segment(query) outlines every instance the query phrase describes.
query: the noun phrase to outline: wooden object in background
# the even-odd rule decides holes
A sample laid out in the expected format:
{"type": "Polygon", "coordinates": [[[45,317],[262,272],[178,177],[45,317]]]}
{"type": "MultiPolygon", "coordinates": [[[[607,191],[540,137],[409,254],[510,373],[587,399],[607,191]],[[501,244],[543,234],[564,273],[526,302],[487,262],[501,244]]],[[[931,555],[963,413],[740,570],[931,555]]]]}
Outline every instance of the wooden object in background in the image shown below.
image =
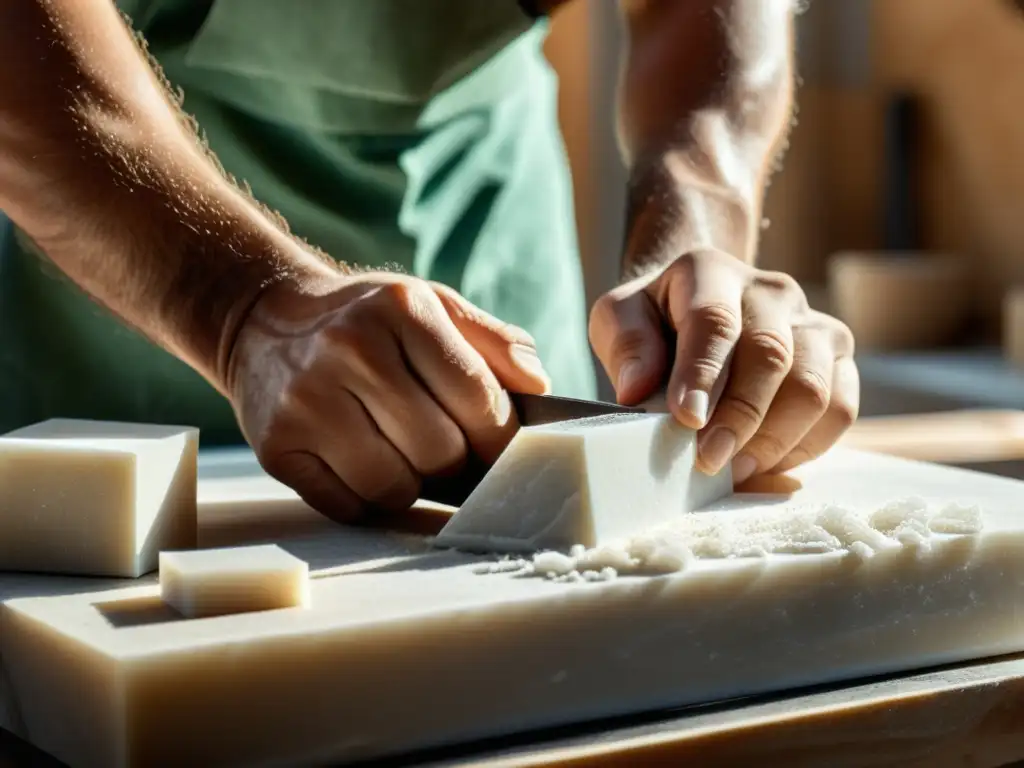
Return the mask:
{"type": "Polygon", "coordinates": [[[803,87],[797,88],[794,123],[775,172],[770,178],[762,212],[762,229],[759,240],[758,265],[764,268],[784,272],[801,281],[822,281],[823,275],[820,254],[824,246],[825,226],[825,208],[823,204],[822,143],[827,118],[820,89],[803,87]]]}
{"type": "Polygon", "coordinates": [[[846,252],[835,254],[830,260],[828,271],[831,309],[852,329],[859,349],[890,350],[926,348],[946,345],[954,341],[963,329],[968,313],[970,294],[963,288],[968,276],[967,265],[960,257],[935,254],[893,254],[846,252]]]}
{"type": "Polygon", "coordinates": [[[491,759],[475,758],[434,763],[429,768],[596,768],[700,766],[704,768],[730,768],[734,766],[784,766],[788,768],[898,768],[1021,768],[1024,755],[1024,660],[1010,656],[968,666],[759,702],[738,702],[733,706],[683,713],[659,722],[647,722],[607,732],[584,732],[548,746],[508,747],[491,759]]]}
{"type": "Polygon", "coordinates": [[[1024,366],[1024,286],[1016,286],[1007,291],[1003,300],[1003,314],[1002,337],[1003,351],[1005,359],[1019,366],[1024,366]]]}
{"type": "Polygon", "coordinates": [[[841,440],[843,447],[880,453],[916,460],[955,464],[1024,460],[1024,412],[1012,410],[961,410],[947,412],[866,418],[858,421],[841,440]]]}
{"type": "MultiPolygon", "coordinates": [[[[558,78],[558,117],[571,171],[578,240],[588,306],[617,283],[620,276],[625,207],[625,173],[614,134],[614,102],[623,32],[617,4],[602,2],[577,2],[566,4],[552,16],[544,48],[546,56],[558,78]]],[[[594,359],[600,399],[614,400],[614,391],[600,364],[594,359]]]]}
{"type": "Polygon", "coordinates": [[[880,197],[881,191],[884,95],[874,90],[808,84],[797,88],[796,122],[778,172],[772,177],[767,193],[763,215],[769,226],[762,232],[758,266],[786,272],[804,283],[823,283],[826,276],[826,255],[843,249],[876,250],[882,246],[880,197]]]}
{"type": "Polygon", "coordinates": [[[881,247],[881,215],[880,200],[883,143],[882,118],[883,95],[870,83],[870,17],[860,0],[830,0],[810,3],[798,17],[798,80],[795,122],[781,167],[768,189],[764,214],[770,226],[762,232],[759,265],[789,273],[806,285],[825,282],[827,254],[844,249],[875,250],[881,247]]]}
{"type": "Polygon", "coordinates": [[[832,302],[827,283],[805,282],[802,286],[810,308],[827,314],[834,315],[834,311],[832,308],[832,302]]]}
{"type": "Polygon", "coordinates": [[[862,349],[895,350],[941,346],[957,341],[967,322],[971,301],[966,264],[959,256],[940,256],[924,252],[921,245],[921,229],[918,150],[922,113],[919,99],[914,93],[902,92],[889,97],[884,112],[884,185],[882,191],[883,251],[877,253],[848,251],[834,255],[828,266],[831,304],[836,313],[849,325],[862,349]]]}
{"type": "Polygon", "coordinates": [[[558,119],[571,176],[579,246],[583,257],[585,283],[591,299],[608,288],[601,279],[599,266],[593,260],[600,250],[594,240],[594,214],[599,187],[594,176],[594,127],[592,123],[592,96],[589,10],[586,3],[570,3],[552,18],[544,45],[544,53],[558,80],[558,119]]]}
{"type": "Polygon", "coordinates": [[[875,77],[881,85],[912,88],[928,98],[932,128],[925,168],[931,169],[926,200],[929,231],[925,242],[933,248],[961,252],[971,257],[978,283],[975,309],[993,327],[998,327],[1003,292],[1006,285],[1024,281],[1024,222],[1020,201],[1024,199],[1024,20],[1019,3],[1008,0],[873,0],[873,13],[875,77]]]}

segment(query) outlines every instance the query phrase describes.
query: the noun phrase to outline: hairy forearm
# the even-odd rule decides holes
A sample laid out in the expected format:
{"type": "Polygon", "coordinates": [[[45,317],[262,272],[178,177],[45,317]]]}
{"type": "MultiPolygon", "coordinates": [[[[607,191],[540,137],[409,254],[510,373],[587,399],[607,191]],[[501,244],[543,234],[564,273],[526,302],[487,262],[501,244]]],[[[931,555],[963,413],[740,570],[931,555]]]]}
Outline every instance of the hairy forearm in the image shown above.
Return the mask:
{"type": "Polygon", "coordinates": [[[793,87],[793,0],[622,0],[630,41],[620,91],[620,135],[630,177],[628,236],[625,267],[630,270],[664,262],[686,250],[705,247],[721,249],[749,262],[755,257],[766,183],[790,123],[793,87]]]}
{"type": "Polygon", "coordinates": [[[303,248],[220,172],[177,109],[110,0],[14,0],[0,3],[0,207],[63,272],[99,302],[221,387],[232,342],[246,313],[265,286],[281,280],[313,280],[330,269],[310,251],[303,248]]]}

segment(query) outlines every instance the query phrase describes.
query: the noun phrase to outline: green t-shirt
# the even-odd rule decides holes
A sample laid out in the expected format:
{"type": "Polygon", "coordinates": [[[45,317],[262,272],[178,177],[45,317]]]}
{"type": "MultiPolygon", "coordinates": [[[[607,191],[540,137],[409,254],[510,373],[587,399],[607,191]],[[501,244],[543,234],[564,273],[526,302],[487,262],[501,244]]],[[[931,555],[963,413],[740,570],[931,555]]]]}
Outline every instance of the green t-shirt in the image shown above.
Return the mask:
{"type": "MultiPolygon", "coordinates": [[[[294,232],[340,260],[370,266],[396,263],[411,273],[451,285],[479,306],[533,333],[558,394],[588,397],[594,393],[567,168],[556,119],[554,78],[539,52],[544,29],[532,25],[513,0],[210,0],[120,0],[172,84],[184,90],[186,110],[195,117],[225,169],[250,185],[256,198],[285,216],[294,232]]],[[[20,247],[12,232],[0,236],[0,431],[56,416],[199,425],[206,444],[241,440],[229,404],[190,368],[123,326],[69,283],[53,265],[20,247]]]]}

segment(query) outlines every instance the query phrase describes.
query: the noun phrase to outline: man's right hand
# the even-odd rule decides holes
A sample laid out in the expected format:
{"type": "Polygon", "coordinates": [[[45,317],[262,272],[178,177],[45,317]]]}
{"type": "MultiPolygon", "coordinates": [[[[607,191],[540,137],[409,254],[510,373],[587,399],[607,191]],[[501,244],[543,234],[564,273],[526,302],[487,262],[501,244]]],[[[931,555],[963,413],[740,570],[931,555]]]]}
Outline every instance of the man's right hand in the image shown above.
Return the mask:
{"type": "Polygon", "coordinates": [[[417,500],[422,478],[458,472],[471,454],[488,463],[495,460],[519,427],[506,391],[544,393],[550,387],[529,334],[490,316],[447,287],[396,273],[342,275],[313,291],[297,293],[294,288],[271,288],[254,307],[233,348],[227,385],[242,428],[266,471],[293,489],[312,507],[332,518],[348,522],[371,508],[402,510],[417,500]]]}
{"type": "Polygon", "coordinates": [[[391,274],[342,274],[297,240],[221,172],[151,68],[114,4],[106,0],[0,0],[0,207],[80,289],[158,345],[191,366],[231,399],[244,431],[266,469],[326,514],[347,520],[372,505],[401,509],[416,499],[421,478],[456,471],[471,453],[488,462],[500,452],[518,427],[505,390],[541,392],[549,386],[527,335],[478,310],[452,291],[413,278],[391,274]]]}

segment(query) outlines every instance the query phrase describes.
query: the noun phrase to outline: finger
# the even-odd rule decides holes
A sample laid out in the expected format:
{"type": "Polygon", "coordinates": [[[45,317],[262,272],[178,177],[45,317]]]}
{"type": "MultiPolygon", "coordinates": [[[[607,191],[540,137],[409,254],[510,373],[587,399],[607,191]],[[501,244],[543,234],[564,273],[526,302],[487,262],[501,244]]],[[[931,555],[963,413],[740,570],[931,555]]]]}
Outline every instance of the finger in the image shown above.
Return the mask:
{"type": "Polygon", "coordinates": [[[356,397],[345,390],[305,392],[303,398],[294,400],[297,412],[293,414],[291,434],[282,436],[300,439],[312,449],[303,453],[285,454],[285,471],[290,479],[282,481],[313,498],[322,499],[327,492],[345,493],[345,489],[356,496],[360,507],[370,506],[393,510],[405,510],[417,499],[420,479],[396,448],[384,437],[356,397]],[[310,463],[309,456],[328,469],[338,482],[332,482],[310,463]],[[294,487],[294,482],[303,482],[302,488],[294,487]]]}
{"type": "Polygon", "coordinates": [[[352,523],[365,513],[365,502],[353,491],[316,455],[302,451],[292,451],[261,462],[267,473],[296,492],[305,503],[321,514],[340,523],[352,523]]]}
{"type": "Polygon", "coordinates": [[[474,305],[448,286],[432,283],[433,288],[451,320],[470,345],[480,354],[491,369],[502,386],[511,391],[532,394],[545,394],[551,391],[551,381],[539,357],[534,339],[523,329],[500,320],[474,305]]]}
{"type": "Polygon", "coordinates": [[[852,357],[841,357],[834,366],[830,401],[825,414],[801,440],[794,450],[769,470],[775,472],[786,471],[822,455],[835,444],[856,420],[859,411],[860,383],[857,367],[852,357]]]}
{"type": "Polygon", "coordinates": [[[675,360],[667,391],[669,407],[680,422],[694,429],[702,429],[708,421],[712,394],[728,369],[741,329],[743,283],[724,273],[704,276],[687,274],[685,270],[675,270],[666,295],[668,318],[677,334],[677,347],[675,360]]]}
{"type": "Polygon", "coordinates": [[[618,402],[625,404],[635,404],[650,396],[663,383],[667,366],[667,351],[664,335],[664,326],[657,307],[641,285],[635,281],[619,287],[601,297],[595,304],[590,314],[589,337],[594,351],[614,386],[618,402]]]}
{"type": "Polygon", "coordinates": [[[415,322],[404,322],[399,325],[401,349],[416,374],[436,400],[461,429],[474,452],[483,460],[492,463],[508,444],[518,428],[518,422],[507,393],[483,358],[464,338],[446,312],[441,301],[434,292],[422,292],[408,309],[415,322]]]}
{"type": "Polygon", "coordinates": [[[738,483],[757,473],[769,470],[789,454],[823,417],[830,403],[835,364],[834,347],[828,335],[817,327],[798,327],[792,331],[795,349],[792,367],[781,385],[756,433],[751,436],[733,462],[734,481],[738,483]]]}
{"type": "Polygon", "coordinates": [[[329,403],[323,403],[314,412],[321,415],[330,414],[330,421],[316,432],[316,449],[320,457],[341,481],[361,498],[373,506],[392,511],[404,511],[416,501],[420,488],[420,477],[395,441],[387,436],[381,425],[352,392],[335,392],[329,403]]]}
{"type": "Polygon", "coordinates": [[[372,457],[379,452],[381,460],[386,459],[385,444],[390,451],[394,447],[412,470],[427,476],[455,471],[465,463],[467,449],[466,438],[460,428],[422,383],[414,377],[394,340],[386,339],[372,349],[366,349],[360,357],[339,358],[337,364],[350,374],[344,377],[351,394],[341,391],[332,392],[332,403],[324,403],[318,413],[334,413],[346,428],[345,444],[352,446],[363,440],[367,445],[358,444],[357,464],[361,455],[372,457]],[[350,429],[359,440],[347,434],[350,429]]]}
{"type": "MultiPolygon", "coordinates": [[[[776,303],[755,305],[749,309],[745,324],[734,350],[727,382],[706,428],[700,436],[698,448],[698,459],[701,470],[715,475],[740,451],[762,426],[772,404],[793,364],[794,337],[787,310],[776,303]]],[[[825,343],[825,363],[830,374],[832,360],[831,347],[825,343]]]]}

